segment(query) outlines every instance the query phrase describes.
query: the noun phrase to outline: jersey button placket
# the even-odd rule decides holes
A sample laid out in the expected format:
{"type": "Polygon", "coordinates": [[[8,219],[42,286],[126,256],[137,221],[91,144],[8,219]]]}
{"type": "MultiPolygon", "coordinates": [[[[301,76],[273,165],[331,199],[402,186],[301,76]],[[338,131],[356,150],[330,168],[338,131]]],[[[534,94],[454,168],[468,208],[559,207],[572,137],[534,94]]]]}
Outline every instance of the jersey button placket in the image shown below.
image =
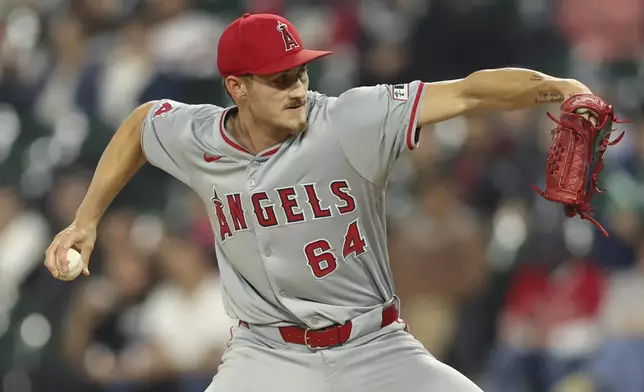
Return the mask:
{"type": "MultiPolygon", "coordinates": [[[[254,160],[248,164],[247,169],[247,174],[248,178],[247,185],[250,193],[252,193],[251,190],[255,187],[257,183],[255,177],[257,173],[261,166],[261,162],[254,160]]],[[[283,290],[279,290],[274,283],[270,274],[266,271],[269,283],[273,288],[273,292],[276,294],[277,298],[283,298],[287,297],[287,293],[283,290]]],[[[263,230],[260,226],[257,226],[256,233],[259,248],[262,249],[263,248],[262,241],[260,241],[261,234],[263,230]]],[[[265,247],[262,253],[264,257],[269,258],[273,256],[273,252],[271,248],[265,247]]],[[[263,268],[266,268],[265,264],[263,268]]]]}
{"type": "Polygon", "coordinates": [[[256,161],[251,161],[247,168],[247,174],[249,178],[247,182],[248,188],[251,189],[256,185],[255,175],[256,175],[258,168],[259,170],[260,163],[256,161]]]}

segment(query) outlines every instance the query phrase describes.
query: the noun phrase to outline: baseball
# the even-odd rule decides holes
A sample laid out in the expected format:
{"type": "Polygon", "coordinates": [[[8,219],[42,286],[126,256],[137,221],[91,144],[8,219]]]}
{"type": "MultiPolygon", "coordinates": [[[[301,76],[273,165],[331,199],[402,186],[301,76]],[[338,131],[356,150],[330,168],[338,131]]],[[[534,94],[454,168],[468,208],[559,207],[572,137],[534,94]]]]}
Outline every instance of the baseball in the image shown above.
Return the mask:
{"type": "Polygon", "coordinates": [[[69,249],[67,253],[67,257],[68,269],[67,273],[59,272],[58,279],[65,281],[69,281],[73,280],[78,277],[81,273],[84,267],[83,261],[80,253],[74,249],[69,249]]]}

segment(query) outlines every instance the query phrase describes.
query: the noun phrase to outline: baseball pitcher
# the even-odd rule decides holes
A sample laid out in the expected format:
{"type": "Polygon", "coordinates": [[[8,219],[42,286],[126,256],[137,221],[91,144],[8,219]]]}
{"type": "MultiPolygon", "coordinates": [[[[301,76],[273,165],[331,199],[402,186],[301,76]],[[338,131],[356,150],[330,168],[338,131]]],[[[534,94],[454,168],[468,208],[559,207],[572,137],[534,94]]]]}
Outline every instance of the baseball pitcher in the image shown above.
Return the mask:
{"type": "MultiPolygon", "coordinates": [[[[305,49],[293,25],[281,16],[266,14],[245,14],[223,31],[218,48],[218,67],[234,106],[225,108],[209,104],[190,105],[170,100],[146,103],[134,110],[114,135],[99,163],[88,191],[71,225],[56,236],[47,250],[45,265],[55,278],[66,272],[65,255],[70,246],[80,250],[87,269],[100,218],[122,188],[145,162],[152,163],[192,188],[206,205],[214,234],[227,312],[239,322],[208,392],[317,392],[340,391],[388,392],[393,390],[445,392],[481,391],[473,382],[433,357],[411,334],[400,315],[388,258],[385,227],[384,194],[389,173],[400,155],[419,146],[420,127],[477,111],[524,109],[541,103],[562,102],[577,94],[599,101],[580,81],[556,78],[531,70],[513,68],[477,71],[462,79],[429,83],[419,80],[397,85],[381,85],[353,88],[335,98],[309,90],[307,63],[332,53],[305,49]]],[[[574,114],[576,120],[597,123],[596,109],[574,114]]]]}

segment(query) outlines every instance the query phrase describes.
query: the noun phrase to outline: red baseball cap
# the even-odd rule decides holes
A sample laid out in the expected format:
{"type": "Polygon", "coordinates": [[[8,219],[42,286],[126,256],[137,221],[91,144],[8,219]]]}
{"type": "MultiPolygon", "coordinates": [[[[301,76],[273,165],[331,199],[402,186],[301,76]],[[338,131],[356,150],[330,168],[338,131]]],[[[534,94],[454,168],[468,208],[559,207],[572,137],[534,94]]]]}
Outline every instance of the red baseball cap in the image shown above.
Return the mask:
{"type": "Polygon", "coordinates": [[[223,77],[232,76],[239,76],[251,74],[258,75],[265,75],[282,72],[328,55],[332,53],[331,51],[318,51],[305,49],[295,28],[290,22],[281,16],[270,14],[251,14],[247,13],[230,24],[224,31],[219,39],[217,64],[219,72],[223,77]]]}

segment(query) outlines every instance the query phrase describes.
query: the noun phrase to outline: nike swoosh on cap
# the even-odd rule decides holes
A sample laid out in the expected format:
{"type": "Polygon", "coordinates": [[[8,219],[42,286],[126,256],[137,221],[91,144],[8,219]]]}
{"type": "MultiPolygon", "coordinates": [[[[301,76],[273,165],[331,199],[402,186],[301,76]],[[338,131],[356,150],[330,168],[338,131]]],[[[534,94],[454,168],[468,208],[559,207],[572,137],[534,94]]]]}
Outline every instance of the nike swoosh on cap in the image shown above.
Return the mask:
{"type": "Polygon", "coordinates": [[[204,153],[203,157],[205,162],[209,162],[208,163],[216,161],[222,158],[222,156],[221,155],[213,156],[209,155],[206,153],[204,153]]]}

